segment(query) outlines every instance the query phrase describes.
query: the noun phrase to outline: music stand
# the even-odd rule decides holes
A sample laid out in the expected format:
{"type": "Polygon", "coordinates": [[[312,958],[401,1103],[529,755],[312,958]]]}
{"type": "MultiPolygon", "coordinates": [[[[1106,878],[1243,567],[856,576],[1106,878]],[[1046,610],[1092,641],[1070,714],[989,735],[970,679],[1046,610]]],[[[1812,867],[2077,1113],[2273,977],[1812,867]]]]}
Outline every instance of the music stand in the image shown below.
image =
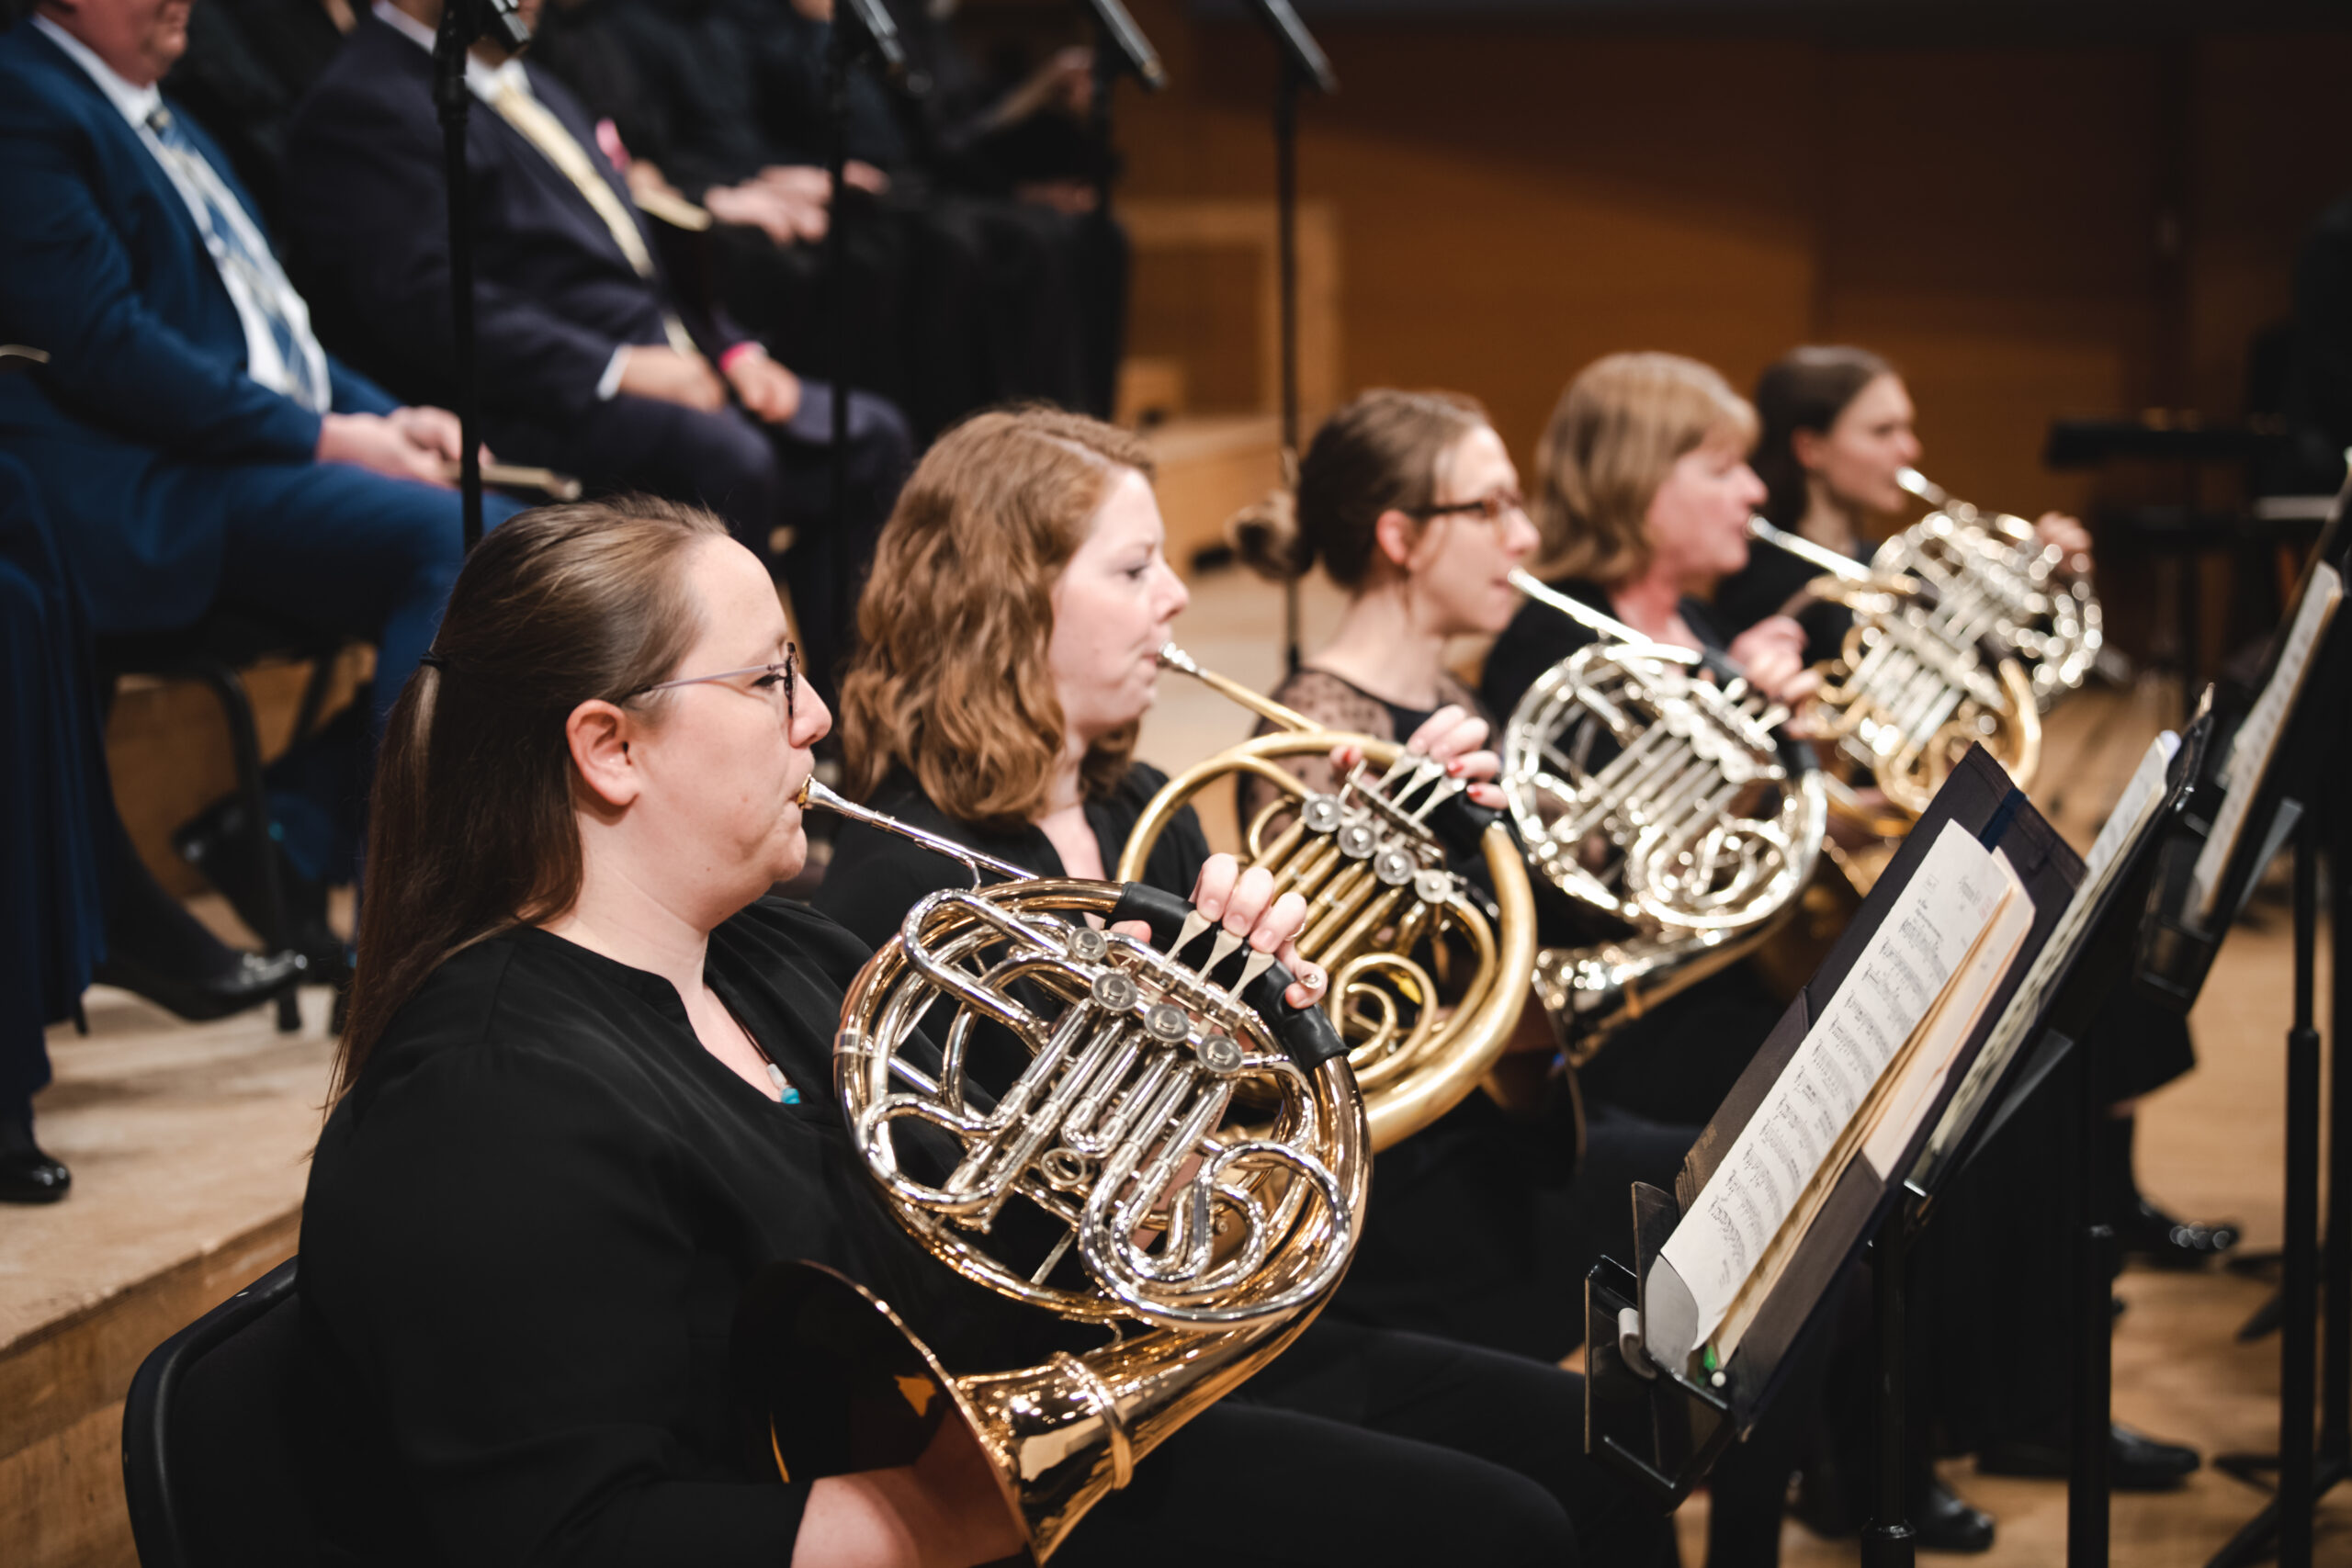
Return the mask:
{"type": "MultiPolygon", "coordinates": [[[[1296,225],[1296,120],[1301,87],[1310,85],[1326,96],[1336,95],[1340,86],[1328,59],[1287,0],[1250,0],[1250,8],[1275,41],[1280,59],[1273,122],[1277,171],[1277,232],[1281,435],[1284,483],[1295,483],[1301,440],[1298,381],[1296,225]]],[[[1299,586],[1295,577],[1284,584],[1284,644],[1286,670],[1295,671],[1301,664],[1299,586]]]]}
{"type": "Polygon", "coordinates": [[[2160,999],[2183,1011],[2194,1002],[2218,950],[2268,863],[2291,839],[2293,845],[2293,1018],[2288,1035],[2284,1276],[2281,1286],[2281,1404],[2278,1494],[2211,1559],[2211,1568],[2234,1568],[2276,1551],[2285,1568],[2307,1568],[2312,1554],[2314,1508],[2324,1493],[2352,1475],[2352,1091],[2345,992],[2335,990],[2327,1226],[2326,1357],[2324,1417],[2316,1448],[2312,1436],[2319,1382],[2321,1043],[2314,999],[2320,805],[2329,805],[2327,830],[2337,837],[2333,941],[2338,960],[2352,958],[2341,841],[2347,817],[2327,786],[2331,762],[2346,756],[2341,716],[2346,641],[2332,605],[2352,558],[2342,523],[2352,481],[2347,478],[2303,578],[2287,623],[2268,653],[2260,695],[2235,725],[2227,748],[2211,748],[2199,812],[2185,814],[2165,852],[2139,954],[2139,977],[2160,999]]]}
{"type": "Polygon", "coordinates": [[[2026,1071],[2057,957],[2080,951],[2081,927],[2067,935],[2083,864],[1980,747],[1955,769],[1819,972],[1796,998],[1695,1145],[1672,1195],[1638,1184],[1634,1189],[1635,1270],[1604,1258],[1588,1278],[1587,1450],[1662,1503],[1679,1504],[1772,1399],[1819,1305],[1868,1242],[1876,1251],[1881,1484],[1873,1519],[1863,1539],[1863,1562],[1871,1568],[1902,1568],[1915,1554],[1913,1533],[1905,1519],[1904,1256],[1937,1188],[2006,1115],[2005,1096],[2031,1092],[2026,1071]],[[1724,1362],[1693,1368],[1662,1363],[1649,1353],[1651,1266],[1679,1222],[1770,1099],[1816,1021],[1872,945],[1940,836],[1952,826],[2006,855],[2030,901],[2030,925],[1910,1134],[1883,1168],[1861,1156],[1831,1172],[1826,1198],[1759,1303],[1738,1347],[1724,1362]]]}

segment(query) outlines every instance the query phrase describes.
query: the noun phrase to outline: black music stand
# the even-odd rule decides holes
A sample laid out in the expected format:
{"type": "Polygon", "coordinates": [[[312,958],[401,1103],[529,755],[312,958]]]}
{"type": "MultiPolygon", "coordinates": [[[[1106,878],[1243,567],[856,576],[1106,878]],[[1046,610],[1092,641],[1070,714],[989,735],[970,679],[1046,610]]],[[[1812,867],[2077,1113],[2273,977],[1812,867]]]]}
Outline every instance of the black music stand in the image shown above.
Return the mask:
{"type": "MultiPolygon", "coordinates": [[[[2330,1161],[2324,1174],[2320,1162],[2322,1048],[2314,999],[2318,859],[2324,838],[2334,859],[2333,943],[2338,962],[2352,962],[2352,901],[2343,886],[2351,818],[2328,784],[2332,767],[2347,758],[2341,713],[2347,645],[2341,610],[2309,656],[2309,674],[2256,773],[2221,784],[2222,748],[2211,747],[2202,796],[2166,845],[2139,953],[2140,981],[2168,1004],[2184,1010],[2195,1001],[2220,946],[2272,858],[2291,840],[2295,852],[2293,888],[2294,1012],[2288,1036],[2284,1276],[2281,1287],[2281,1411],[2278,1494],[2211,1561],[2211,1568],[2234,1568],[2276,1554],[2285,1568],[2308,1568],[2313,1553],[2313,1511],[2324,1494],[2352,1476],[2352,1050],[2347,1050],[2347,1001],[2340,987],[2334,1000],[2330,1161]],[[2209,916],[2189,906],[2193,865],[2233,807],[2241,821],[2209,916]],[[2325,1387],[2320,1395],[2320,1205],[2323,1174],[2326,1182],[2325,1387]],[[2325,1403],[2316,1447],[2312,1436],[2317,1398],[2325,1403]]],[[[2312,592],[2318,565],[2352,569],[2352,542],[2341,525],[2352,480],[2346,480],[2286,624],[2291,629],[2312,592]]],[[[2264,690],[2277,683],[2291,641],[2283,631],[2267,660],[2264,690]]],[[[2236,1472],[2259,1467],[2254,1456],[2239,1456],[2236,1472]]]]}
{"type": "Polygon", "coordinates": [[[466,62],[474,41],[486,35],[517,53],[528,45],[532,34],[509,0],[446,0],[433,47],[433,94],[443,132],[449,244],[457,412],[460,424],[459,472],[463,547],[469,554],[484,532],[474,307],[474,245],[466,141],[472,95],[466,83],[466,62]]]}
{"type": "MultiPolygon", "coordinates": [[[[1296,229],[1296,116],[1300,89],[1310,85],[1328,97],[1340,90],[1329,60],[1287,0],[1250,0],[1250,8],[1275,40],[1280,60],[1273,123],[1277,169],[1277,218],[1281,433],[1284,483],[1295,483],[1301,444],[1298,378],[1296,229]]],[[[1284,586],[1284,643],[1286,670],[1295,671],[1301,664],[1299,589],[1295,578],[1284,586]]]]}
{"type": "Polygon", "coordinates": [[[1915,1558],[1915,1535],[1905,1518],[1906,1392],[1905,1257],[1936,1191],[2048,1072],[2040,1028],[2022,1029],[2020,1049],[1969,1076],[2013,1006],[2037,1007],[2069,988],[2066,980],[2020,998],[2020,988],[2072,904],[2083,865],[1981,747],[1962,760],[1818,973],[1792,1005],[1694,1147],[1672,1196],[1642,1184],[1634,1187],[1635,1269],[1604,1258],[1589,1276],[1587,1294],[1587,1450],[1666,1506],[1679,1505],[1770,1404],[1820,1303],[1868,1243],[1873,1250],[1879,1356],[1880,1485],[1861,1551],[1867,1568],[1905,1568],[1915,1558]],[[1702,1376],[1654,1360],[1642,1340],[1643,1292],[1653,1258],[1804,1043],[1810,1026],[1860,960],[1944,826],[1953,822],[2007,855],[2033,903],[2032,926],[1915,1136],[1885,1179],[1860,1158],[1837,1176],[1828,1197],[1731,1359],[1702,1376]]]}

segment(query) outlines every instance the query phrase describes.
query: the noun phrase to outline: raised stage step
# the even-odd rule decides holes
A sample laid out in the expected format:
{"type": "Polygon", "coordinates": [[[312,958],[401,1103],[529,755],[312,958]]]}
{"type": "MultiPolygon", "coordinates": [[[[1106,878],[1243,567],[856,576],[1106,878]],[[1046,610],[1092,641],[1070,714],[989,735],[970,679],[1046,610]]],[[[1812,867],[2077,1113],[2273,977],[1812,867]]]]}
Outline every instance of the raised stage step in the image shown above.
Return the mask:
{"type": "Polygon", "coordinates": [[[127,993],[98,987],[85,995],[90,1037],[62,1025],[48,1035],[57,1081],[36,1100],[40,1141],[74,1170],[73,1192],[56,1206],[0,1208],[0,1560],[13,1568],[130,1568],[135,1562],[120,1481],[119,1432],[124,1398],[136,1368],[155,1345],[294,1251],[309,1150],[318,1132],[334,1047],[324,1032],[330,998],[324,987],[304,992],[301,1032],[277,1035],[267,1008],[206,1026],[186,1025],[127,993]]]}

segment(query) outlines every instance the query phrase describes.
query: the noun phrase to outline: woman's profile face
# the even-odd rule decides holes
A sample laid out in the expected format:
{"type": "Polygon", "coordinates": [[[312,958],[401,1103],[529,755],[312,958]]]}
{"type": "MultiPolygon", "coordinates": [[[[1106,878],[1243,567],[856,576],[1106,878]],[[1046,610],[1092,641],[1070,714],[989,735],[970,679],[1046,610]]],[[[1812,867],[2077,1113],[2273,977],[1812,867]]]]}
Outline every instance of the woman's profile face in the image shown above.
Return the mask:
{"type": "Polygon", "coordinates": [[[1159,672],[1158,651],[1169,639],[1172,622],[1189,602],[1188,592],[1164,557],[1164,525],[1150,485],[1139,472],[1123,468],[1083,538],[1051,591],[1054,622],[1047,650],[1047,668],[1072,739],[1089,745],[1140,718],[1153,701],[1159,672]]]}
{"type": "Polygon", "coordinates": [[[1655,494],[1645,517],[1645,532],[1657,566],[1685,592],[1696,591],[1745,567],[1748,557],[1747,519],[1767,496],[1766,487],[1746,462],[1746,443],[1736,432],[1721,430],[1677,459],[1655,494]]]}
{"type": "Polygon", "coordinates": [[[1404,567],[1443,636],[1494,635],[1510,624],[1519,599],[1508,578],[1538,547],[1537,529],[1521,503],[1519,476],[1498,434],[1481,425],[1460,437],[1439,459],[1432,505],[1441,508],[1507,498],[1512,502],[1490,518],[1480,510],[1440,511],[1430,516],[1410,550],[1404,567]]]}
{"type": "MultiPolygon", "coordinates": [[[[796,678],[788,703],[784,681],[754,673],[676,687],[662,694],[659,720],[637,733],[631,749],[643,783],[631,810],[640,812],[654,853],[706,887],[714,905],[729,913],[800,872],[807,848],[797,795],[813,766],[809,748],[830,729],[830,712],[806,682],[796,678]]],[[[686,584],[698,608],[701,631],[669,678],[684,679],[783,660],[791,634],[769,574],[748,550],[729,538],[698,539],[684,566],[686,584]]]]}
{"type": "Polygon", "coordinates": [[[1826,490],[1831,499],[1848,510],[1879,513],[1899,513],[1908,501],[1896,480],[1897,470],[1918,462],[1922,449],[1914,431],[1914,408],[1901,378],[1890,373],[1872,378],[1849,400],[1825,434],[1798,431],[1793,437],[1793,449],[1801,466],[1826,490]]]}

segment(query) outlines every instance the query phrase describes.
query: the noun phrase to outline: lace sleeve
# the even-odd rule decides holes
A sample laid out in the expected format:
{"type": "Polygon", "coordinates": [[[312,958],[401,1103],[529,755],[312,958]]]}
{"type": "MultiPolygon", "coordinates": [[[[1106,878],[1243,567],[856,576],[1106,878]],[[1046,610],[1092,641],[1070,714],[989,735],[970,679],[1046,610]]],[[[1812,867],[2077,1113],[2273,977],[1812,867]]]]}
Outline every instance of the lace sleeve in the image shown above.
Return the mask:
{"type": "MultiPolygon", "coordinates": [[[[1388,708],[1331,674],[1306,669],[1293,674],[1272,694],[1275,700],[1302,714],[1327,729],[1381,739],[1396,739],[1388,708]]],[[[1289,759],[1283,765],[1313,792],[1329,792],[1337,787],[1337,777],[1326,756],[1301,756],[1289,759]]],[[[1240,820],[1245,826],[1279,794],[1276,786],[1262,780],[1244,775],[1240,784],[1240,820]]],[[[1276,733],[1277,727],[1261,720],[1254,734],[1276,733]]]]}

